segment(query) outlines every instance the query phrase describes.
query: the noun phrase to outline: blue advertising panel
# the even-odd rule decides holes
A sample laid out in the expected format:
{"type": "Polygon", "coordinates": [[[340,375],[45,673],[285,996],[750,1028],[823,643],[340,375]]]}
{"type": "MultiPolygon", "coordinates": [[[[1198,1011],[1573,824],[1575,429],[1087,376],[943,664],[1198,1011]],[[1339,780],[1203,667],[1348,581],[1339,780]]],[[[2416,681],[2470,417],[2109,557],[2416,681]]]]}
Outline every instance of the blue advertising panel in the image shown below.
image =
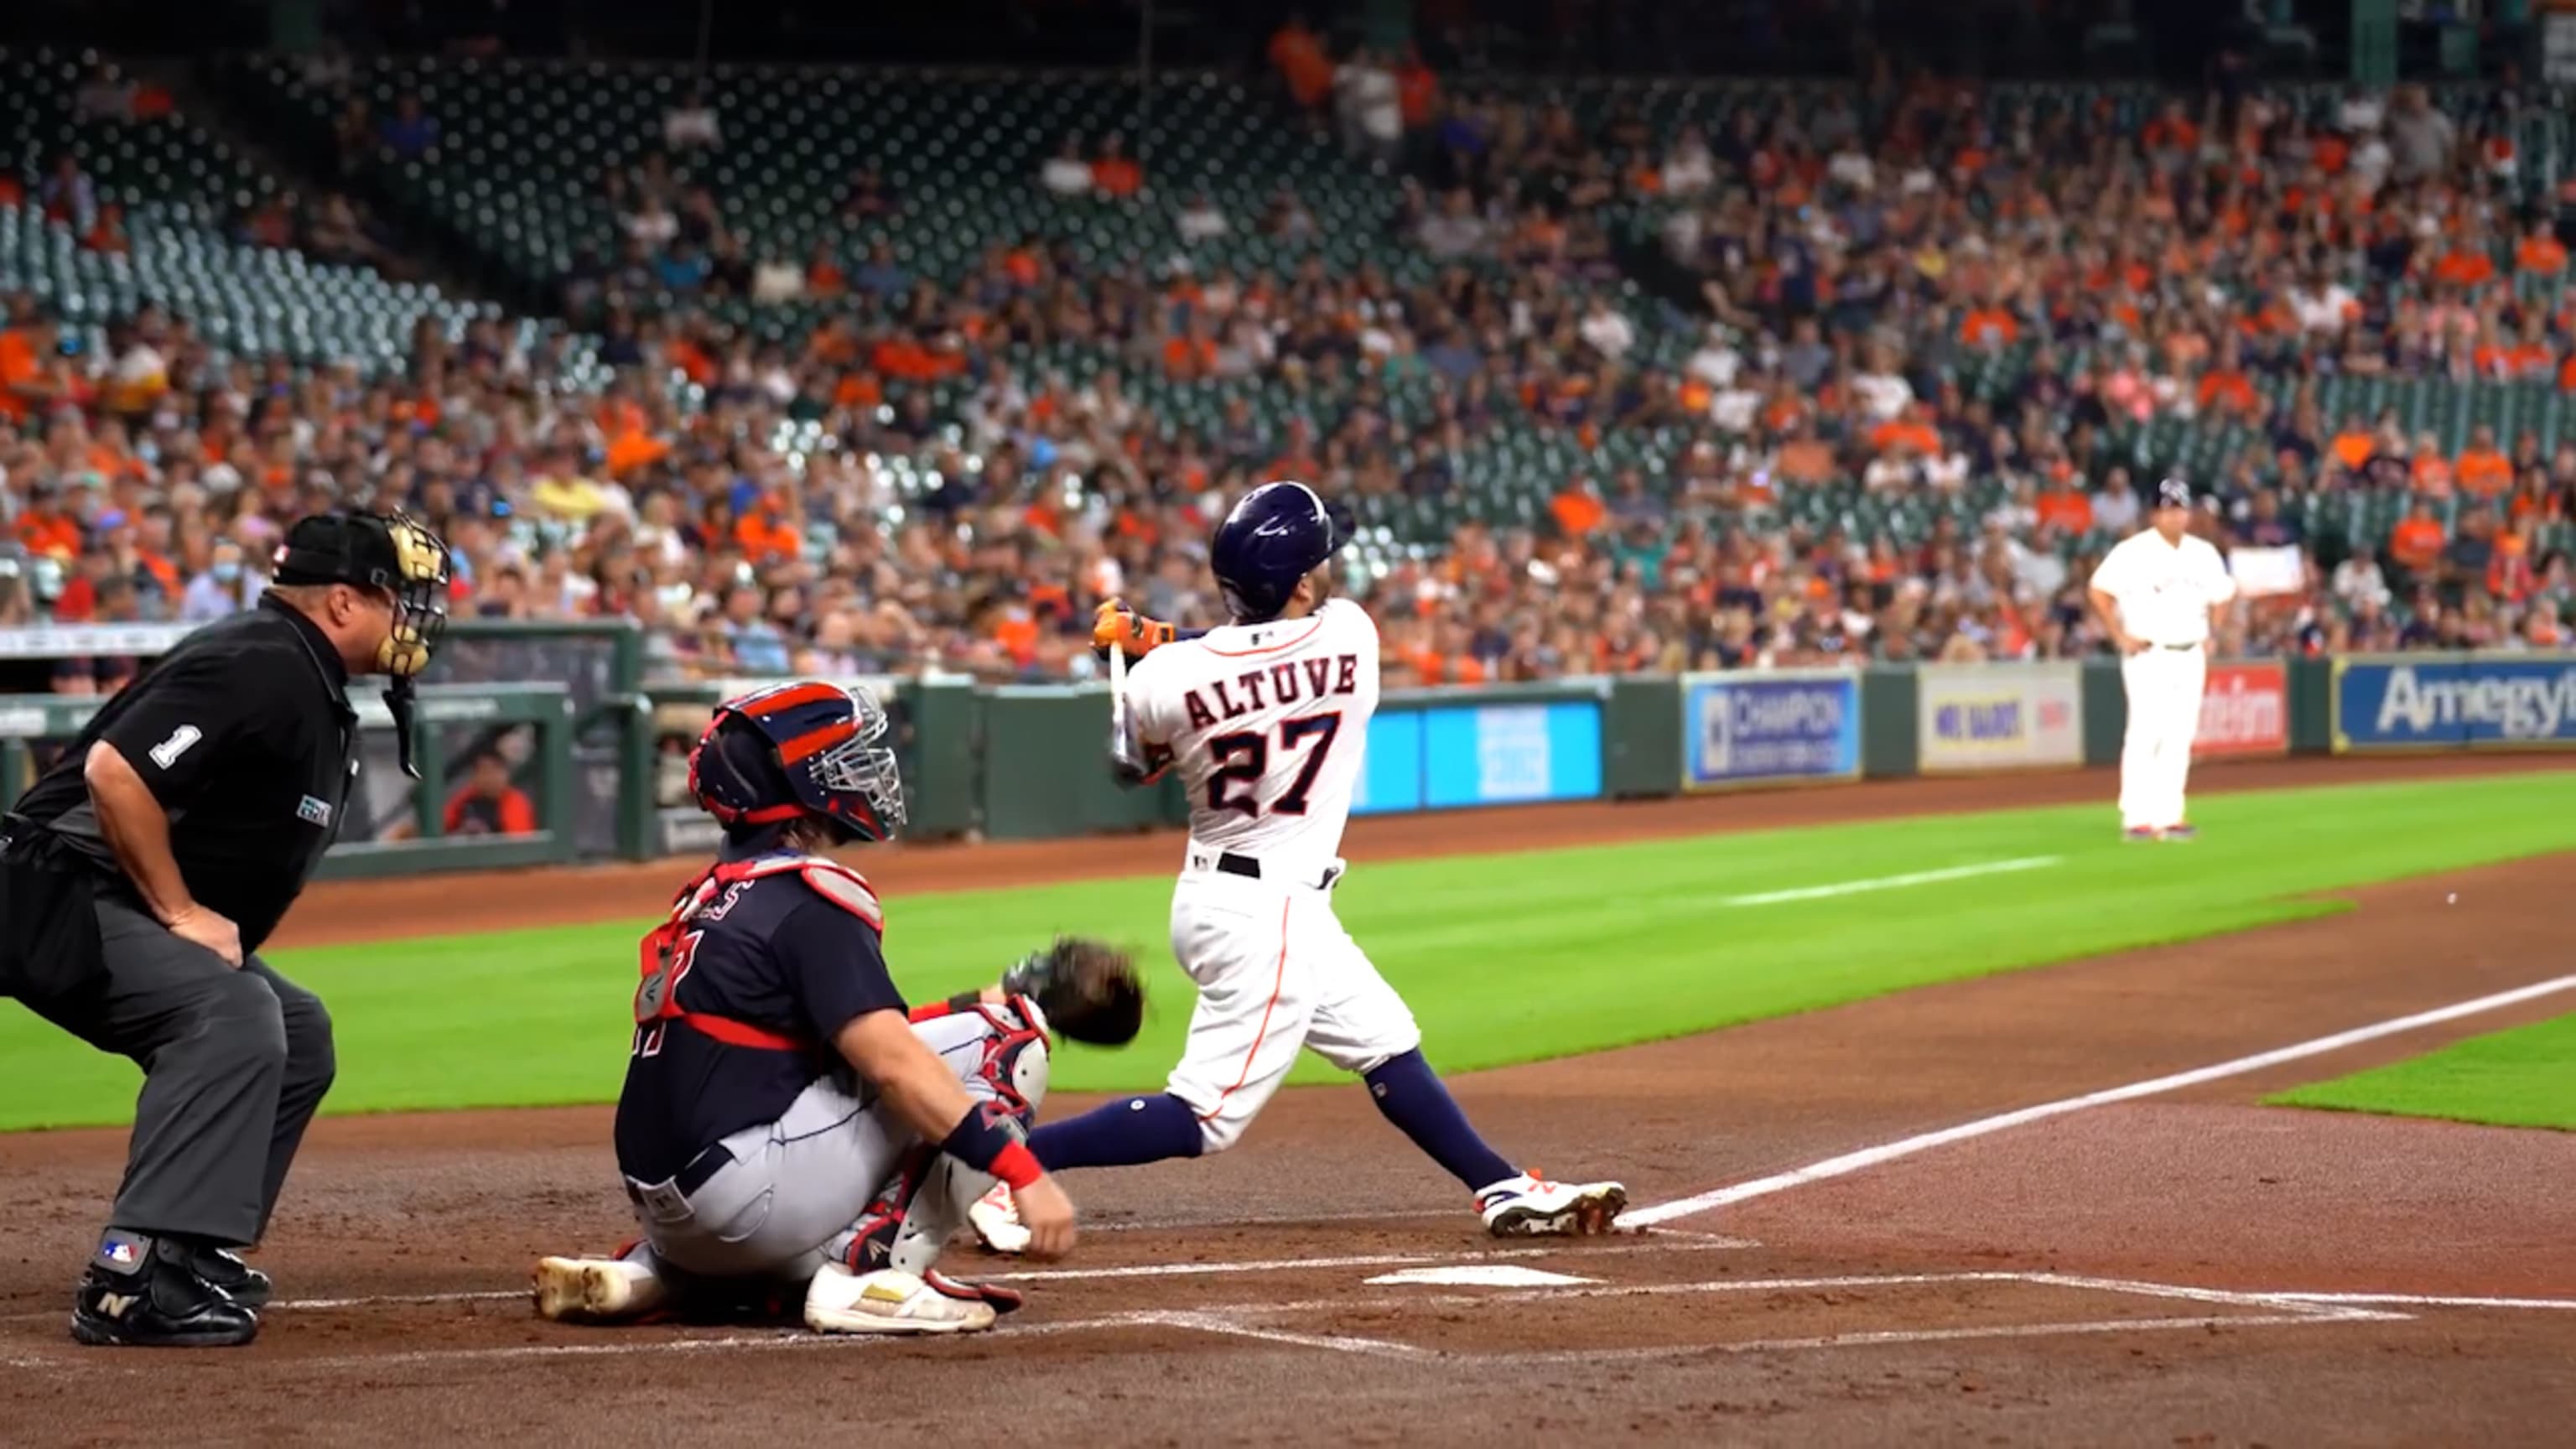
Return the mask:
{"type": "Polygon", "coordinates": [[[1355,815],[1420,810],[1423,804],[1422,715],[1414,711],[1374,714],[1368,730],[1365,755],[1352,810],[1355,815]]]}
{"type": "Polygon", "coordinates": [[[1794,674],[1695,676],[1684,679],[1684,784],[1693,789],[1785,780],[1858,778],[1861,768],[1861,714],[1858,676],[1847,671],[1794,674]]]}
{"type": "Polygon", "coordinates": [[[2334,750],[2454,748],[2519,748],[2576,744],[2576,659],[2520,656],[2423,656],[2338,657],[2333,664],[2332,738],[2334,750]]]}
{"type": "Polygon", "coordinates": [[[1597,798],[1602,794],[1601,706],[1588,701],[1432,709],[1422,712],[1423,804],[1430,808],[1597,798]]]}

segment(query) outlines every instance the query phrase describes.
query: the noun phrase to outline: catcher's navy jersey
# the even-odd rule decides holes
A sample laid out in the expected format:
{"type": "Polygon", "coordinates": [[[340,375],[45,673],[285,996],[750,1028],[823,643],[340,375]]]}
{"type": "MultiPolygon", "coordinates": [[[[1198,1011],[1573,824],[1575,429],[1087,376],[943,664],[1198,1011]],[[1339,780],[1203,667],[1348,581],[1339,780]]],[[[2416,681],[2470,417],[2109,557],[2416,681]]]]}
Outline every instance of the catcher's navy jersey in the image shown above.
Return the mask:
{"type": "Polygon", "coordinates": [[[884,964],[873,898],[859,879],[828,863],[795,856],[771,856],[723,864],[702,881],[646,943],[646,988],[638,997],[636,1030],[614,1130],[621,1173],[648,1185],[671,1178],[707,1146],[740,1129],[779,1119],[800,1093],[820,1078],[846,1070],[831,1042],[857,1016],[879,1010],[907,1010],[884,964]]]}

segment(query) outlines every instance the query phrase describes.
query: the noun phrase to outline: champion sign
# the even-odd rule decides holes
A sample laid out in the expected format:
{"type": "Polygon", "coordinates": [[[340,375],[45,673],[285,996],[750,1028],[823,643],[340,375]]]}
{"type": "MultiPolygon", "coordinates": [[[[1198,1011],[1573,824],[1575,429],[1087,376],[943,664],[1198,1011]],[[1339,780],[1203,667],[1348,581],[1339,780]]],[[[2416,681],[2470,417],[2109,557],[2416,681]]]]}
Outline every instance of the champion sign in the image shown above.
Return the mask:
{"type": "Polygon", "coordinates": [[[1749,671],[1738,673],[1691,676],[1684,681],[1685,782],[1692,789],[1777,780],[1851,778],[1860,772],[1859,678],[1848,671],[1749,671]]]}
{"type": "Polygon", "coordinates": [[[2334,743],[2337,750],[2436,746],[2499,747],[2576,742],[2576,660],[2477,656],[2416,661],[2338,660],[2334,694],[2334,743]]]}

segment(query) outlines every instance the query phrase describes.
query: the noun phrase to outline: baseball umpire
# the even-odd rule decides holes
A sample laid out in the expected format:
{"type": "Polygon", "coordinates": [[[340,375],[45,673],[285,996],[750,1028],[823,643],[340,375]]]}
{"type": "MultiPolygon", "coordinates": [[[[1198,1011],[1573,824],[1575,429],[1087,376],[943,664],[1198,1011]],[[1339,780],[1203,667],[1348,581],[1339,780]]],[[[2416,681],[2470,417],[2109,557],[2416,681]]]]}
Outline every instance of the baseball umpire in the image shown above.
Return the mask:
{"type": "Polygon", "coordinates": [[[222,1346],[251,1342],[271,1284],[229,1250],[260,1241],[305,1130],[335,1075],[331,1022],[318,998],[273,972],[256,954],[302,889],[334,837],[357,777],[358,722],[345,693],[351,674],[385,674],[407,772],[412,679],[426,664],[446,619],[448,550],[430,530],[402,515],[345,512],[302,518],[287,531],[270,590],[253,609],[193,632],[95,715],[75,745],[7,814],[0,861],[0,990],[100,1050],[130,1057],[144,1070],[126,1171],[99,1247],[76,1293],[72,1335],[87,1344],[222,1346]]]}

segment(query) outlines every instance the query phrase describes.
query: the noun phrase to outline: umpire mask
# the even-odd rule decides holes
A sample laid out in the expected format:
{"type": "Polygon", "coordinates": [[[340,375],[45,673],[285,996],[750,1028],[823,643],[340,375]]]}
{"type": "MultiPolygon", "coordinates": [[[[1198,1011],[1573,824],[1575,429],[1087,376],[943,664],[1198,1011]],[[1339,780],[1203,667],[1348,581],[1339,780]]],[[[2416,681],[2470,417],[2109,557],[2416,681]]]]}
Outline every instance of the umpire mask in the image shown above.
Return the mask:
{"type": "Polygon", "coordinates": [[[436,535],[405,513],[339,512],[308,517],[293,525],[276,557],[276,581],[287,584],[340,584],[381,591],[392,598],[393,620],[376,652],[375,671],[403,681],[421,673],[446,625],[449,570],[447,547],[436,535]]]}
{"type": "Polygon", "coordinates": [[[427,665],[446,624],[450,553],[442,540],[407,514],[342,511],[299,519],[290,529],[276,556],[275,580],[288,585],[340,584],[382,592],[392,601],[392,621],[374,656],[375,671],[391,677],[383,698],[394,719],[400,764],[406,776],[420,778],[413,756],[414,680],[427,665]]]}

